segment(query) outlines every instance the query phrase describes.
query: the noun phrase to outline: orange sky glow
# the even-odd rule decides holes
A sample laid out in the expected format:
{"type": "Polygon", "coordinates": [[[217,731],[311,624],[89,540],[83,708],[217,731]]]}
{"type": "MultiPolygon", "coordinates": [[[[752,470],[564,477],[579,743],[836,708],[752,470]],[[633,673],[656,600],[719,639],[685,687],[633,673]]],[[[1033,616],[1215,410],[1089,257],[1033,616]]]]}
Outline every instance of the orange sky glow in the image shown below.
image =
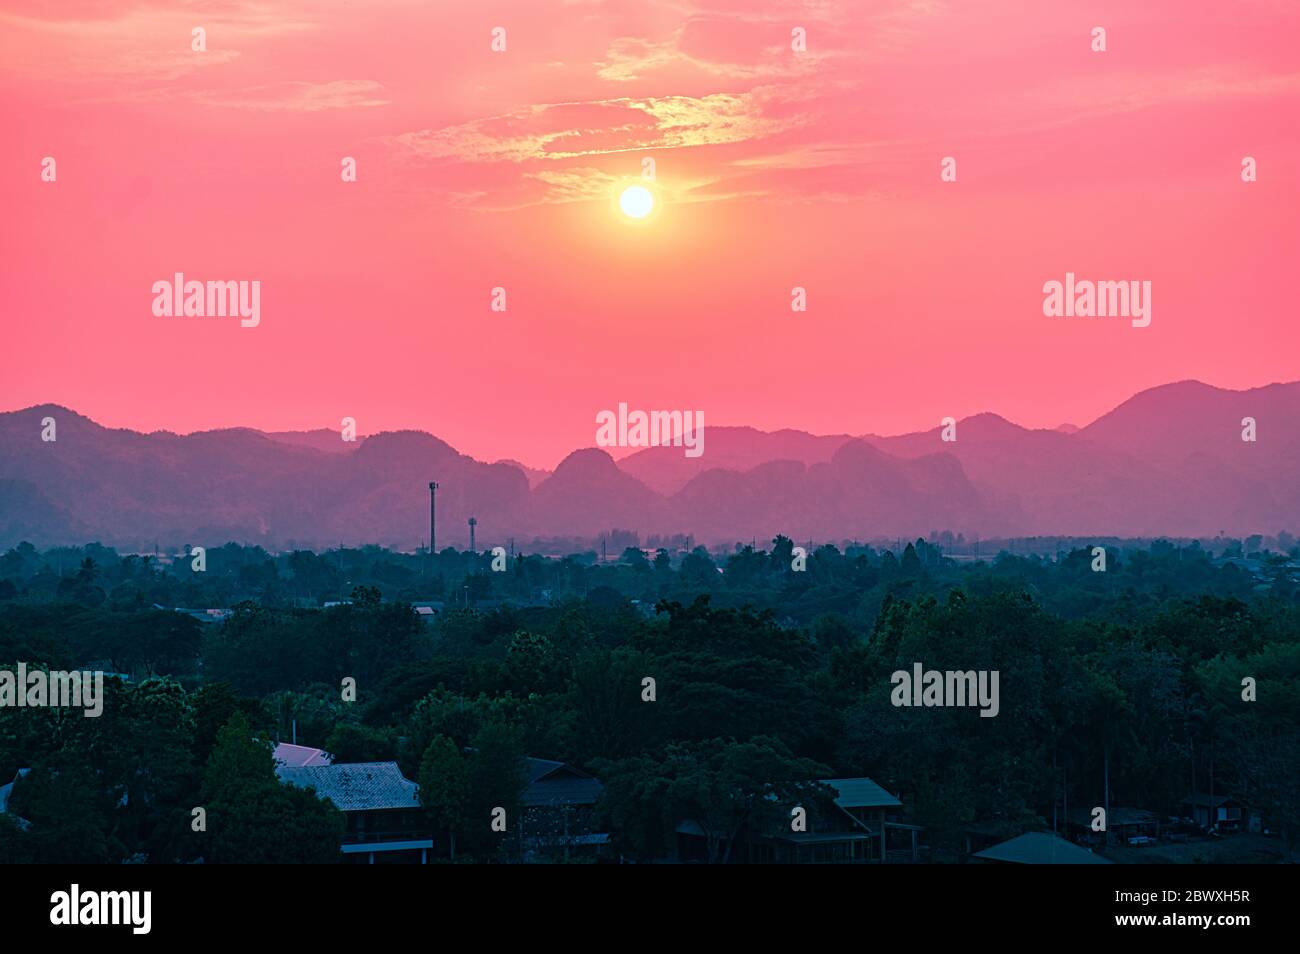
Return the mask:
{"type": "Polygon", "coordinates": [[[271,430],[337,427],[349,415],[363,432],[423,428],[482,460],[508,456],[544,468],[593,441],[595,413],[625,402],[634,407],[703,410],[707,422],[830,433],[898,433],[990,409],[1028,427],[1088,422],[1144,387],[1190,378],[1237,389],[1300,377],[1300,338],[1290,282],[1300,259],[1300,14],[1292,2],[1021,2],[778,0],[220,2],[0,1],[0,178],[5,226],[0,231],[0,410],[59,402],[110,426],[181,431],[243,425],[271,430]],[[1042,284],[1065,275],[1152,282],[1152,325],[1044,318],[1042,284]],[[261,323],[153,315],[151,285],[178,272],[200,280],[260,280],[261,323]],[[653,158],[655,210],[643,226],[631,226],[616,199],[653,158]],[[1089,32],[1105,26],[1107,52],[1090,50],[1089,32]],[[940,181],[942,157],[956,158],[957,181],[940,181]],[[807,312],[790,311],[794,286],[807,289],[807,312]],[[1244,156],[1258,161],[1258,181],[1241,181],[1244,156]],[[356,182],[341,181],[342,158],[356,159],[356,182]],[[57,181],[41,181],[45,156],[57,160],[57,181]],[[494,287],[508,293],[504,313],[489,308],[494,287]],[[793,28],[806,30],[807,51],[791,51],[793,28]],[[506,28],[506,51],[490,49],[495,26],[506,28]],[[206,51],[191,50],[192,28],[204,28],[206,51]]]}

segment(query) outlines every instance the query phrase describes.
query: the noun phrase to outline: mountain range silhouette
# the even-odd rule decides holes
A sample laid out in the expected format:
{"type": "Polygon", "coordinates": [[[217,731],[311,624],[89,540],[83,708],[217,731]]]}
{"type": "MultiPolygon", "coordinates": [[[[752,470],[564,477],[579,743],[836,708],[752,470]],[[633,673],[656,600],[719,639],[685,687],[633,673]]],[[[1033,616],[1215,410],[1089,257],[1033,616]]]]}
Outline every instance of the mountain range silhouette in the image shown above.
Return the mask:
{"type": "Polygon", "coordinates": [[[185,544],[259,543],[269,549],[371,543],[411,550],[428,538],[428,480],[438,480],[438,546],[467,546],[467,518],[476,516],[479,548],[537,537],[593,537],[617,527],[649,534],[689,533],[705,544],[769,539],[776,534],[823,541],[921,536],[935,529],[985,536],[1202,536],[1275,532],[1300,525],[1300,381],[1235,392],[1188,380],[1143,391],[1085,427],[1030,430],[987,412],[957,421],[955,442],[941,440],[942,428],[889,437],[709,426],[704,457],[687,458],[680,447],[647,447],[616,462],[603,449],[576,449],[549,474],[508,461],[481,463],[424,431],[384,432],[346,444],[335,431],[265,432],[240,427],[182,435],[106,428],[71,410],[49,404],[0,414],[0,547],[27,540],[39,546],[100,542],[126,549],[185,544]],[[43,442],[41,420],[57,421],[57,441],[43,442]],[[1257,440],[1242,440],[1244,417],[1256,421],[1257,440]]]}

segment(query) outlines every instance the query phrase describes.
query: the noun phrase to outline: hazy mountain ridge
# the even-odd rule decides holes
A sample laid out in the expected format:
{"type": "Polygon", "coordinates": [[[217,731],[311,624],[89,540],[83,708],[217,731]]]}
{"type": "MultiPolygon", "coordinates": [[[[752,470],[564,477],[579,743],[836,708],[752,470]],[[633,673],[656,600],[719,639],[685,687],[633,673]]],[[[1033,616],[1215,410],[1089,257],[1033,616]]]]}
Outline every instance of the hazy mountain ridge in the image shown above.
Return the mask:
{"type": "Polygon", "coordinates": [[[245,427],[183,434],[108,429],[69,409],[48,405],[0,414],[0,545],[101,542],[130,548],[150,543],[257,542],[269,547],[377,543],[411,549],[428,538],[428,480],[438,480],[438,544],[462,547],[468,543],[467,519],[477,517],[479,547],[539,536],[593,536],[615,527],[643,534],[689,532],[703,542],[766,539],[780,531],[801,540],[923,535],[936,528],[981,535],[1117,534],[1135,536],[1270,532],[1300,524],[1300,382],[1231,392],[1192,381],[1145,390],[1078,431],[1026,429],[989,412],[958,421],[956,442],[942,442],[939,429],[890,437],[833,435],[727,427],[708,428],[704,458],[687,458],[680,447],[648,448],[616,462],[601,449],[576,450],[549,474],[509,462],[483,463],[422,431],[383,432],[347,445],[332,431],[265,433],[245,427]],[[1242,417],[1256,419],[1258,441],[1241,441],[1242,417]],[[40,439],[45,416],[57,421],[57,441],[40,439]]]}

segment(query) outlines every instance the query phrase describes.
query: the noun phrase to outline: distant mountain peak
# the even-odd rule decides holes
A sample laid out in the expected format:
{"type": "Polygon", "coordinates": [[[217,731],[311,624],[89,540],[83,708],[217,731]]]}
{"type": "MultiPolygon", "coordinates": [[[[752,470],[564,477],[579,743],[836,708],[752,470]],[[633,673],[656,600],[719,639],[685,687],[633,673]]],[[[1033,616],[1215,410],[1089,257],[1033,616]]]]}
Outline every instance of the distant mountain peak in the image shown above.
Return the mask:
{"type": "Polygon", "coordinates": [[[1023,427],[994,412],[981,412],[962,419],[959,423],[958,433],[959,439],[975,434],[985,438],[1000,438],[1026,434],[1029,429],[1023,427]]]}
{"type": "Polygon", "coordinates": [[[608,452],[599,448],[583,448],[571,452],[558,464],[552,475],[553,478],[571,478],[575,476],[594,476],[622,474],[617,464],[608,452]]]}

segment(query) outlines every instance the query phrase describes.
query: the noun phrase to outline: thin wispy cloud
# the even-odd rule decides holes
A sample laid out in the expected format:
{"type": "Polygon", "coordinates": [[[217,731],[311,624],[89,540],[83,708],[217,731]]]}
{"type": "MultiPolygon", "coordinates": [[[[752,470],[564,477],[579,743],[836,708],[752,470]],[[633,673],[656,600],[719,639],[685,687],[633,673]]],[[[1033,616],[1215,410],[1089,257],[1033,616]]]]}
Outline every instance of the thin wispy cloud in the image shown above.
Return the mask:
{"type": "Polygon", "coordinates": [[[381,84],[371,80],[335,80],[321,83],[293,81],[265,86],[218,92],[196,94],[196,100],[213,106],[270,111],[318,112],[327,110],[369,108],[390,104],[381,84]]]}
{"type": "Polygon", "coordinates": [[[506,114],[437,129],[405,133],[392,138],[392,142],[420,157],[468,162],[522,162],[581,158],[637,150],[672,149],[759,140],[799,125],[796,118],[778,119],[765,115],[760,100],[753,94],[719,94],[698,97],[672,96],[641,99],[625,98],[584,102],[534,105],[506,114]]]}

